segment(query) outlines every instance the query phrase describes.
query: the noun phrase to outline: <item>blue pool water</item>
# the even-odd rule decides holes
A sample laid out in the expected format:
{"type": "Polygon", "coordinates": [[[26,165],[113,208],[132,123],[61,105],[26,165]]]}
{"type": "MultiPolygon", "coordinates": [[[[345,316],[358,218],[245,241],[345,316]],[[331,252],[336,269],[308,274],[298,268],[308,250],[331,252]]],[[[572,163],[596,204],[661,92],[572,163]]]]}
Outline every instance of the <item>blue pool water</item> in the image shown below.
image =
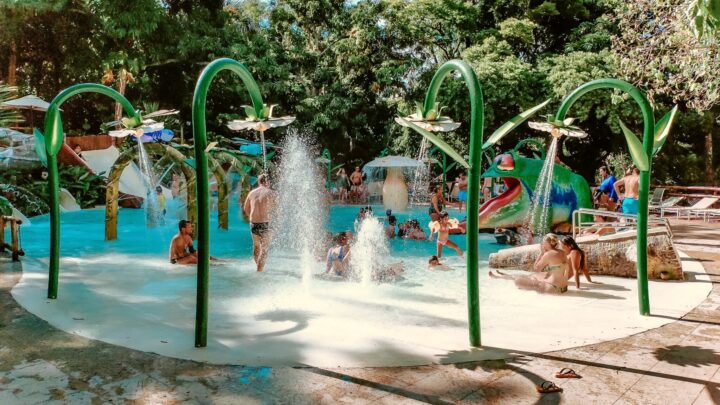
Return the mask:
{"type": "MultiPolygon", "coordinates": [[[[138,209],[120,209],[118,221],[118,239],[114,241],[104,241],[105,210],[103,208],[61,213],[61,257],[71,257],[89,254],[116,253],[139,255],[145,258],[154,257],[166,260],[170,241],[177,232],[178,217],[174,204],[170,200],[164,225],[154,228],[145,228],[144,210],[138,209]]],[[[217,229],[217,212],[211,213],[211,255],[231,259],[251,257],[252,243],[249,230],[249,225],[240,218],[238,204],[230,203],[230,225],[227,231],[217,229]]],[[[31,218],[32,226],[22,228],[22,245],[28,255],[34,257],[47,257],[49,253],[49,215],[31,218]]],[[[435,243],[428,241],[404,240],[397,237],[389,241],[391,254],[401,259],[427,257],[435,254],[435,243]]],[[[326,228],[331,231],[337,232],[354,229],[354,222],[360,206],[331,206],[326,228]]],[[[427,226],[429,219],[426,208],[421,207],[402,213],[394,213],[399,223],[411,218],[416,218],[428,233],[427,226]]],[[[501,248],[490,235],[481,234],[479,244],[481,260],[501,248]]],[[[451,235],[451,239],[466,251],[466,235],[451,235]]],[[[373,206],[373,212],[383,215],[379,219],[384,219],[385,209],[381,206],[373,206]]],[[[314,239],[322,233],[315,230],[308,230],[307,236],[314,239]]],[[[460,211],[451,210],[450,215],[462,219],[460,211]]],[[[447,256],[454,256],[454,252],[446,248],[443,253],[447,256]]]]}

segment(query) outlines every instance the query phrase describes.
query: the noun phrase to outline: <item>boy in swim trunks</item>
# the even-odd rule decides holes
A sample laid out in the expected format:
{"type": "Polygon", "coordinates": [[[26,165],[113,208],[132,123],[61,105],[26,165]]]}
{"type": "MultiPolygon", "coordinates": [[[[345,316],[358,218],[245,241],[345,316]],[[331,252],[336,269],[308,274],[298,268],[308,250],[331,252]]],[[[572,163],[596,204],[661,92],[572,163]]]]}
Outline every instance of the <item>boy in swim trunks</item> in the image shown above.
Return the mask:
{"type": "Polygon", "coordinates": [[[432,240],[434,232],[438,234],[436,245],[437,251],[436,256],[441,259],[442,255],[443,246],[447,246],[454,249],[459,256],[463,257],[463,252],[456,244],[449,239],[449,232],[451,228],[458,228],[459,222],[457,219],[449,219],[448,213],[446,211],[442,211],[439,216],[439,220],[431,222],[429,225],[431,232],[428,240],[432,240]]]}

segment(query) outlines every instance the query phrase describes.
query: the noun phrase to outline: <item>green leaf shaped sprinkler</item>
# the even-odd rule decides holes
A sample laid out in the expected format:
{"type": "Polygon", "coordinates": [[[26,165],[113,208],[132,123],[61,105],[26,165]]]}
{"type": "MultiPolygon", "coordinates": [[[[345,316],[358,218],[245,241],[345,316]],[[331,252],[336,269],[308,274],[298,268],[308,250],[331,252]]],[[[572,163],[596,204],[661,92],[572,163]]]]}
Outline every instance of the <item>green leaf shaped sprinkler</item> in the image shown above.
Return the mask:
{"type": "Polygon", "coordinates": [[[244,105],[242,106],[247,117],[244,119],[230,121],[227,125],[232,131],[253,130],[260,132],[264,132],[269,129],[279,127],[283,127],[289,125],[296,120],[293,116],[274,117],[272,113],[277,104],[267,105],[269,104],[263,104],[263,108],[258,111],[252,106],[244,105]]]}

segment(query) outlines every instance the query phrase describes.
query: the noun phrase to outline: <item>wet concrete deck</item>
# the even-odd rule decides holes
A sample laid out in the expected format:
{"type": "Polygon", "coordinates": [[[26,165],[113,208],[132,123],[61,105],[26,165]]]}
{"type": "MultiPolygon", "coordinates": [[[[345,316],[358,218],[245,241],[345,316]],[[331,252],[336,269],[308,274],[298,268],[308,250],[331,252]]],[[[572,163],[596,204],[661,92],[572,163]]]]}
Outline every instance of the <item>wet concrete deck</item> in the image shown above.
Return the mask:
{"type": "Polygon", "coordinates": [[[293,404],[312,403],[484,403],[521,404],[528,403],[609,404],[703,404],[720,403],[720,290],[720,225],[679,221],[673,223],[676,245],[696,261],[703,265],[713,284],[713,291],[702,304],[682,318],[660,328],[624,338],[589,346],[548,353],[526,353],[504,360],[415,367],[342,369],[266,367],[216,366],[140,352],[61,332],[17,305],[9,291],[19,281],[21,266],[1,259],[0,264],[0,404],[67,403],[77,404],[122,403],[289,403],[293,404]],[[565,389],[561,394],[537,394],[534,385],[550,379],[565,389]],[[564,367],[571,367],[585,378],[575,380],[554,379],[555,372],[564,367]]]}

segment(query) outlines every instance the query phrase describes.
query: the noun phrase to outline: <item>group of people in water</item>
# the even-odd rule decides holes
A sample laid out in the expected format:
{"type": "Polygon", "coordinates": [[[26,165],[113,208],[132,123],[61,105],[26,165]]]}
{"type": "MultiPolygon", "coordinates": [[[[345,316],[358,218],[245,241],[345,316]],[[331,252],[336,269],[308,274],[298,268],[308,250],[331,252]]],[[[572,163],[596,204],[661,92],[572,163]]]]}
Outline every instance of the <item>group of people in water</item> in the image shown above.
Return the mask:
{"type": "MultiPolygon", "coordinates": [[[[266,263],[271,240],[270,218],[271,212],[275,205],[275,193],[270,189],[268,175],[262,173],[257,179],[258,186],[248,194],[242,206],[243,213],[250,223],[250,228],[253,245],[253,258],[258,272],[263,272],[266,263]]],[[[171,240],[169,252],[169,259],[172,264],[196,264],[198,260],[197,253],[193,246],[193,224],[186,220],[180,220],[178,225],[179,231],[171,240]]],[[[220,261],[211,256],[209,260],[220,261]]]]}
{"type": "MultiPolygon", "coordinates": [[[[535,290],[544,293],[566,293],[570,281],[574,278],[576,287],[580,289],[580,272],[591,283],[586,256],[572,237],[566,236],[561,239],[551,233],[542,238],[539,255],[533,266],[534,272],[528,275],[514,276],[498,271],[488,273],[493,278],[513,280],[519,288],[535,290]]],[[[453,233],[466,233],[462,222],[450,217],[445,209],[448,205],[441,185],[433,189],[428,210],[430,221],[427,226],[428,233],[416,218],[398,223],[397,217],[388,209],[386,213],[384,234],[389,238],[400,238],[412,240],[427,240],[435,242],[436,254],[428,259],[428,268],[439,270],[450,270],[441,261],[444,247],[452,248],[461,258],[464,251],[448,237],[453,233]]],[[[275,193],[270,189],[268,176],[262,173],[257,180],[258,186],[249,193],[242,204],[242,210],[249,221],[253,245],[253,258],[258,272],[263,272],[267,260],[271,237],[270,222],[271,212],[275,204],[275,193]]],[[[616,209],[620,187],[624,187],[623,211],[628,213],[637,212],[638,172],[634,167],[623,179],[616,181],[605,166],[599,169],[603,180],[593,195],[597,207],[611,211],[616,209]]],[[[325,246],[327,250],[325,273],[343,277],[348,276],[349,262],[354,238],[352,231],[344,231],[328,237],[325,246]]],[[[182,219],[178,225],[178,233],[171,241],[169,259],[172,264],[197,264],[197,253],[193,247],[193,223],[182,219]]],[[[345,172],[340,172],[341,194],[363,184],[359,168],[345,182],[341,179],[345,172]]],[[[387,267],[382,275],[377,275],[376,279],[396,277],[403,273],[402,262],[387,267]]],[[[463,194],[460,204],[467,199],[467,178],[462,174],[457,184],[463,194]]],[[[371,206],[361,208],[356,221],[356,226],[366,218],[373,215],[371,206]]],[[[603,218],[595,218],[599,223],[603,218]]]]}

